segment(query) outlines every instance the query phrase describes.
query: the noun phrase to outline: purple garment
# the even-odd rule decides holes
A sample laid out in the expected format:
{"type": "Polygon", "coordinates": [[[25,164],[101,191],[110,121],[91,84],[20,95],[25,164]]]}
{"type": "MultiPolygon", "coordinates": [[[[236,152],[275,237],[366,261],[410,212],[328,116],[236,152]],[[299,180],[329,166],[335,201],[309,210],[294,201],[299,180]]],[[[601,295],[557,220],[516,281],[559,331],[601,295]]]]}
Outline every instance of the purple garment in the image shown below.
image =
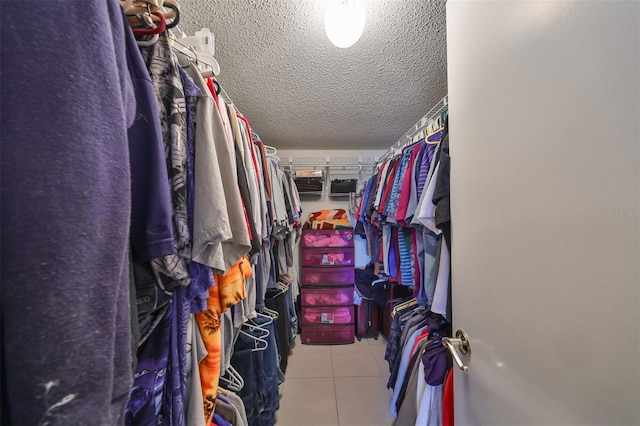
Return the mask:
{"type": "MultiPolygon", "coordinates": [[[[186,288],[179,287],[174,291],[172,301],[176,311],[171,320],[169,364],[167,378],[167,383],[165,395],[165,412],[164,417],[165,423],[174,426],[185,425],[185,413],[184,404],[187,388],[187,338],[188,322],[191,309],[191,296],[194,286],[198,286],[197,275],[191,275],[192,270],[196,271],[207,267],[191,262],[188,267],[192,279],[190,285],[186,288]]],[[[188,153],[187,158],[187,211],[189,223],[189,231],[191,236],[193,231],[193,216],[194,204],[193,200],[194,178],[193,168],[195,151],[193,113],[195,101],[203,95],[183,69],[179,68],[185,95],[186,105],[186,129],[188,153]]]]}
{"type": "Polygon", "coordinates": [[[151,263],[153,269],[159,279],[158,281],[163,290],[172,291],[181,286],[186,287],[190,282],[186,259],[190,259],[191,253],[190,236],[188,227],[186,185],[186,162],[187,150],[185,117],[186,113],[183,88],[178,69],[180,68],[170,46],[168,34],[162,33],[156,43],[151,46],[140,47],[141,54],[149,71],[156,96],[162,131],[168,177],[170,186],[174,229],[174,238],[177,254],[165,256],[153,259],[151,263]]]}
{"type": "MultiPolygon", "coordinates": [[[[184,89],[186,104],[187,146],[187,211],[189,230],[190,235],[193,238],[195,179],[194,171],[195,167],[195,122],[197,102],[203,95],[198,87],[190,76],[179,66],[180,75],[182,79],[184,89]]],[[[191,261],[188,265],[188,269],[191,282],[187,289],[186,296],[191,304],[191,312],[194,313],[205,311],[209,288],[213,286],[214,282],[211,268],[200,263],[191,261]]]]}
{"type": "Polygon", "coordinates": [[[123,412],[132,379],[131,373],[128,256],[131,201],[130,172],[127,132],[135,117],[135,98],[125,55],[125,24],[120,6],[116,0],[71,2],[39,2],[35,14],[32,2],[14,1],[2,2],[1,25],[1,164],[1,248],[2,400],[2,424],[30,425],[43,424],[70,424],[121,425],[123,412]],[[91,17],[92,27],[88,32],[87,23],[78,16],[91,17]]]}
{"type": "Polygon", "coordinates": [[[223,394],[219,392],[218,391],[216,398],[217,399],[221,400],[227,403],[228,404],[233,406],[233,404],[231,400],[229,399],[223,394]]]}
{"type": "Polygon", "coordinates": [[[435,386],[442,385],[444,381],[447,371],[452,367],[452,361],[450,353],[442,344],[440,340],[433,340],[428,342],[421,360],[424,366],[424,371],[425,379],[428,385],[435,386]]]}
{"type": "Polygon", "coordinates": [[[186,296],[187,289],[183,288],[179,288],[174,291],[171,304],[175,307],[175,314],[171,317],[170,334],[170,350],[168,356],[168,367],[166,389],[164,400],[165,409],[164,424],[175,426],[184,425],[186,420],[185,413],[185,401],[187,389],[187,340],[188,322],[190,310],[190,303],[186,296]]]}
{"type": "MultiPolygon", "coordinates": [[[[398,237],[397,232],[397,228],[391,227],[389,251],[388,255],[389,263],[388,268],[390,277],[398,277],[397,264],[397,257],[398,253],[396,253],[396,247],[395,240],[396,242],[398,237]]],[[[390,226],[389,224],[385,226],[390,226]]]]}
{"type": "Polygon", "coordinates": [[[136,118],[128,133],[131,169],[132,195],[131,228],[131,248],[134,261],[145,261],[176,253],[173,235],[172,210],[161,126],[155,93],[149,74],[133,34],[127,30],[127,41],[128,64],[137,101],[136,118]]]}
{"type": "Polygon", "coordinates": [[[135,374],[134,382],[130,395],[125,414],[125,424],[130,426],[145,425],[163,425],[168,423],[169,419],[165,418],[165,388],[169,358],[172,320],[175,315],[173,303],[169,303],[166,307],[154,313],[161,321],[144,343],[138,348],[138,363],[135,374]]]}
{"type": "Polygon", "coordinates": [[[215,425],[222,426],[232,426],[231,424],[224,419],[218,414],[214,414],[213,418],[213,422],[215,425]]]}
{"type": "Polygon", "coordinates": [[[420,198],[424,189],[430,166],[435,154],[437,145],[427,145],[426,151],[422,157],[418,179],[418,184],[417,188],[418,192],[417,194],[418,198],[420,198]]]}

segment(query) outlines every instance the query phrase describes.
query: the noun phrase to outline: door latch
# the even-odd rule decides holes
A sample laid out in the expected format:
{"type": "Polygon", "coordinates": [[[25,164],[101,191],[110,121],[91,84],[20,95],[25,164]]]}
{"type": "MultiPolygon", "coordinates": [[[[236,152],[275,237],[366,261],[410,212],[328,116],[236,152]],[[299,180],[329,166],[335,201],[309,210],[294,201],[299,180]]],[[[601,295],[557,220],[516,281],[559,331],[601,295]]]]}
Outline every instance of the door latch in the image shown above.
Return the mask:
{"type": "Polygon", "coordinates": [[[442,340],[443,345],[449,350],[457,365],[463,372],[467,372],[469,369],[469,367],[463,363],[458,353],[457,348],[464,355],[469,356],[471,352],[470,343],[468,336],[464,330],[458,329],[456,332],[456,338],[443,337],[442,340]]]}

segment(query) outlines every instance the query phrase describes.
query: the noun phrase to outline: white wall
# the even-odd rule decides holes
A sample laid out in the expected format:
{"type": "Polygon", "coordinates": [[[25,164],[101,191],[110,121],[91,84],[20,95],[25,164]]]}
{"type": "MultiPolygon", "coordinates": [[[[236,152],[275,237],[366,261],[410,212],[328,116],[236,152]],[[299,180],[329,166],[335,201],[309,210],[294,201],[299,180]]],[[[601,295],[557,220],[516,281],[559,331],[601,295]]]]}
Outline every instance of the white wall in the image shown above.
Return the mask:
{"type": "MultiPolygon", "coordinates": [[[[278,150],[277,155],[282,159],[286,159],[289,157],[316,157],[323,158],[327,157],[336,158],[356,158],[360,157],[367,158],[378,158],[386,152],[385,150],[278,150]]],[[[312,212],[320,210],[341,208],[346,209],[348,204],[348,198],[334,198],[329,196],[329,181],[325,185],[325,190],[323,196],[309,195],[301,195],[301,200],[305,218],[312,212]]],[[[371,176],[365,176],[366,179],[371,176]]]]}
{"type": "MultiPolygon", "coordinates": [[[[324,158],[328,157],[333,158],[379,158],[387,151],[383,150],[279,150],[277,154],[281,159],[285,160],[289,157],[310,158],[324,158]]],[[[301,200],[303,211],[303,223],[311,212],[328,209],[336,209],[340,208],[348,210],[348,197],[344,198],[329,197],[330,179],[324,184],[324,192],[322,196],[301,194],[301,200]]],[[[360,237],[356,236],[356,267],[364,267],[370,260],[366,253],[365,241],[360,237]]],[[[370,175],[371,174],[360,176],[364,179],[368,179],[370,175]]],[[[299,260],[299,247],[295,257],[299,260]]]]}

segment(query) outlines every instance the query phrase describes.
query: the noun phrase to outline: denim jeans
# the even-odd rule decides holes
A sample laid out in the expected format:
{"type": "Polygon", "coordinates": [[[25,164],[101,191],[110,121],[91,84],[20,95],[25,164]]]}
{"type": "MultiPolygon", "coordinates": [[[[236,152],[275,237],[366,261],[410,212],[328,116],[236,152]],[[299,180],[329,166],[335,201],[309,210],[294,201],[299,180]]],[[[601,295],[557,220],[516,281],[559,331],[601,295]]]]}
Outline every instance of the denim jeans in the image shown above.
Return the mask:
{"type": "Polygon", "coordinates": [[[275,334],[275,327],[273,322],[266,327],[270,332],[268,338],[269,345],[263,353],[263,374],[265,390],[262,394],[265,398],[260,415],[255,424],[258,426],[269,426],[274,425],[275,415],[279,407],[279,395],[278,386],[280,382],[279,377],[278,355],[275,334]]]}
{"type": "Polygon", "coordinates": [[[253,424],[253,420],[255,416],[256,406],[255,396],[256,392],[255,367],[252,349],[254,348],[254,341],[249,337],[240,333],[237,339],[234,348],[234,352],[231,360],[231,364],[234,368],[244,379],[244,386],[238,393],[244,404],[247,417],[249,424],[253,424]]]}
{"type": "Polygon", "coordinates": [[[281,374],[278,365],[278,355],[275,334],[276,330],[274,323],[263,326],[271,333],[265,338],[260,331],[252,332],[248,327],[242,328],[246,333],[265,339],[269,343],[265,350],[255,350],[257,342],[249,336],[240,333],[236,342],[231,362],[232,365],[244,379],[245,386],[238,394],[243,400],[249,424],[256,426],[260,425],[269,426],[274,424],[275,414],[279,407],[279,395],[278,386],[281,381],[281,374]]]}

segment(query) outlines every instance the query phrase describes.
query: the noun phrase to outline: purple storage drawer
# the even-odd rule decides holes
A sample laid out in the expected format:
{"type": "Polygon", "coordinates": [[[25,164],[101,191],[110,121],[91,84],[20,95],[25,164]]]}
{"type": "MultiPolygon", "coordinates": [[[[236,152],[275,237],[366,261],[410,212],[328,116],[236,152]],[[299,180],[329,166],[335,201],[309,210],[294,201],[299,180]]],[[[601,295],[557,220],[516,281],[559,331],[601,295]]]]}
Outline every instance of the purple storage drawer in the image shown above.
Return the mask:
{"type": "Polygon", "coordinates": [[[355,281],[355,269],[352,267],[335,267],[331,268],[315,267],[302,267],[302,285],[338,285],[353,284],[355,281]]]}
{"type": "Polygon", "coordinates": [[[354,247],[354,238],[352,229],[336,229],[334,230],[303,230],[301,247],[305,248],[322,247],[354,247]]]}
{"type": "Polygon", "coordinates": [[[334,306],[312,307],[302,307],[301,312],[302,317],[301,322],[302,325],[318,325],[322,324],[339,325],[353,324],[355,322],[354,311],[354,305],[348,306],[334,306]]]}
{"type": "Polygon", "coordinates": [[[355,332],[354,325],[320,325],[306,326],[302,325],[301,342],[304,344],[345,344],[354,343],[355,337],[355,332]]]}
{"type": "Polygon", "coordinates": [[[301,306],[334,306],[349,305],[353,304],[354,290],[353,286],[347,287],[318,288],[308,287],[301,287],[301,306]]]}
{"type": "Polygon", "coordinates": [[[308,248],[302,250],[302,266],[353,266],[355,254],[353,248],[328,248],[308,248]]]}

